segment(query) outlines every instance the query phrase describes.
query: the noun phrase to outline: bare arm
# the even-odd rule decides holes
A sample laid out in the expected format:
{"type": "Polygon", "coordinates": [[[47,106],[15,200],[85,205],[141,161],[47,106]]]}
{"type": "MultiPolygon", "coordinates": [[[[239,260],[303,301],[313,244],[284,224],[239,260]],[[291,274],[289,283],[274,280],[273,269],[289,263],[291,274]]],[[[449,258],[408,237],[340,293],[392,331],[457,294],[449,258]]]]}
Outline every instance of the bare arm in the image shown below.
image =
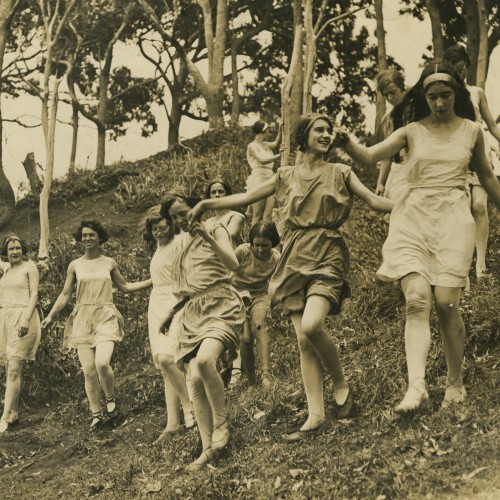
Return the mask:
{"type": "Polygon", "coordinates": [[[386,183],[391,170],[392,161],[389,159],[385,159],[380,162],[380,169],[376,187],[375,194],[380,195],[384,195],[386,183]]]}
{"type": "Polygon", "coordinates": [[[236,194],[220,198],[208,199],[203,200],[192,209],[189,214],[189,221],[197,220],[206,210],[214,210],[231,209],[246,206],[268,197],[275,193],[275,175],[267,181],[249,192],[236,194]]]}
{"type": "Polygon", "coordinates": [[[230,220],[226,227],[231,238],[234,238],[240,235],[243,228],[244,222],[244,216],[238,212],[233,215],[230,220]]]}
{"type": "Polygon", "coordinates": [[[27,272],[29,285],[30,298],[27,306],[21,317],[19,329],[19,337],[24,337],[28,332],[29,323],[35,309],[37,302],[38,298],[39,278],[39,274],[38,270],[36,266],[33,262],[27,262],[28,268],[27,272]]]}
{"type": "Polygon", "coordinates": [[[252,142],[248,147],[253,157],[257,159],[260,163],[265,165],[266,164],[271,163],[278,159],[280,155],[278,154],[270,155],[262,154],[261,149],[257,148],[252,142]]]}
{"type": "Polygon", "coordinates": [[[479,132],[473,151],[471,163],[474,165],[474,168],[477,173],[482,186],[494,202],[498,209],[500,209],[500,184],[491,167],[486,156],[484,146],[484,137],[482,131],[478,124],[479,132]]]}
{"type": "Polygon", "coordinates": [[[355,173],[351,171],[349,179],[349,184],[351,192],[362,200],[366,202],[370,208],[378,211],[391,212],[395,202],[391,200],[377,195],[368,189],[359,179],[355,173]]]}
{"type": "Polygon", "coordinates": [[[268,142],[269,145],[273,150],[280,146],[282,138],[282,131],[283,125],[280,123],[278,127],[278,132],[276,137],[274,141],[270,142],[268,142]]]}
{"type": "Polygon", "coordinates": [[[500,142],[500,126],[496,123],[494,118],[489,107],[486,95],[483,89],[479,87],[480,108],[480,112],[482,117],[490,132],[496,140],[500,142]]]}
{"type": "Polygon", "coordinates": [[[41,324],[43,328],[52,322],[54,316],[55,316],[66,306],[70,299],[74,285],[76,281],[75,266],[75,261],[72,261],[68,267],[65,283],[63,289],[57,298],[51,310],[41,324]]]}
{"type": "Polygon", "coordinates": [[[197,221],[192,225],[191,234],[198,234],[204,238],[210,245],[221,261],[230,271],[235,271],[239,268],[239,263],[234,252],[229,235],[226,229],[222,227],[217,227],[214,232],[213,236],[208,233],[203,223],[198,221],[197,221]]]}
{"type": "Polygon", "coordinates": [[[388,159],[395,155],[407,146],[407,136],[405,128],[400,128],[391,134],[383,141],[371,147],[365,147],[358,143],[344,131],[339,132],[335,131],[334,145],[342,147],[351,158],[357,162],[365,165],[370,166],[381,160],[388,159]]]}
{"type": "Polygon", "coordinates": [[[151,286],[152,283],[150,279],[138,282],[131,283],[126,281],[119,269],[117,263],[113,260],[112,268],[111,273],[111,277],[113,282],[118,289],[124,293],[131,293],[145,289],[151,286]]]}

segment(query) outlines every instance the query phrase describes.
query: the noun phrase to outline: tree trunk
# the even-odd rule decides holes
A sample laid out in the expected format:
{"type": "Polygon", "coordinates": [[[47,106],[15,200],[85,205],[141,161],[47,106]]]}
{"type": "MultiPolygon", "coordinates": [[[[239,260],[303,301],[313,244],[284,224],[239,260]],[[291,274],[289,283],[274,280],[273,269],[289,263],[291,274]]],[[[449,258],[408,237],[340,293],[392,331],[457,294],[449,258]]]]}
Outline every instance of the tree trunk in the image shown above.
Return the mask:
{"type": "Polygon", "coordinates": [[[99,77],[99,86],[98,107],[96,116],[97,134],[96,170],[104,167],[105,163],[106,133],[107,110],[108,104],[108,88],[110,80],[111,65],[113,56],[113,48],[111,47],[107,53],[99,77]]]}
{"type": "Polygon", "coordinates": [[[75,171],[75,166],[77,146],[78,137],[79,117],[79,113],[77,105],[73,101],[72,106],[72,143],[70,157],[68,173],[69,176],[74,175],[75,171]]]}
{"type": "Polygon", "coordinates": [[[477,62],[477,73],[476,85],[484,89],[486,81],[488,64],[488,30],[486,9],[484,0],[477,0],[479,36],[479,46],[477,62]]]}
{"type": "Polygon", "coordinates": [[[240,112],[240,104],[239,85],[237,63],[237,58],[239,49],[239,45],[238,41],[233,41],[231,48],[231,66],[232,88],[231,118],[231,122],[237,125],[240,112]]]}
{"type": "Polygon", "coordinates": [[[302,102],[302,113],[312,113],[312,88],[314,77],[316,58],[316,39],[314,31],[313,16],[313,4],[312,0],[305,0],[303,19],[305,35],[305,49],[303,69],[302,102]]]}
{"type": "Polygon", "coordinates": [[[441,19],[438,0],[425,0],[425,4],[430,18],[432,31],[432,39],[435,59],[442,59],[444,51],[444,42],[442,32],[441,23],[441,19]]]}
{"type": "MultiPolygon", "coordinates": [[[[11,216],[15,206],[15,197],[14,192],[3,170],[3,132],[2,109],[0,101],[0,230],[6,225],[11,216]]],[[[17,3],[16,0],[2,0],[0,3],[0,89],[2,88],[3,74],[3,65],[5,49],[10,27],[14,7],[17,3]]]]}
{"type": "Polygon", "coordinates": [[[467,76],[467,82],[471,85],[475,85],[476,83],[480,34],[479,33],[479,25],[478,6],[476,0],[464,0],[464,9],[466,24],[467,50],[471,63],[468,69],[467,76]]]}
{"type": "MultiPolygon", "coordinates": [[[[383,13],[383,0],[375,0],[376,24],[377,50],[377,60],[379,73],[387,69],[387,59],[384,22],[383,13]]],[[[374,134],[375,139],[378,143],[382,139],[380,129],[382,119],[386,112],[386,101],[376,88],[376,110],[374,134]]]]}
{"type": "Polygon", "coordinates": [[[38,175],[37,171],[37,167],[34,154],[35,153],[31,152],[26,155],[25,159],[22,163],[27,176],[30,187],[32,193],[39,193],[42,183],[38,175]]]}

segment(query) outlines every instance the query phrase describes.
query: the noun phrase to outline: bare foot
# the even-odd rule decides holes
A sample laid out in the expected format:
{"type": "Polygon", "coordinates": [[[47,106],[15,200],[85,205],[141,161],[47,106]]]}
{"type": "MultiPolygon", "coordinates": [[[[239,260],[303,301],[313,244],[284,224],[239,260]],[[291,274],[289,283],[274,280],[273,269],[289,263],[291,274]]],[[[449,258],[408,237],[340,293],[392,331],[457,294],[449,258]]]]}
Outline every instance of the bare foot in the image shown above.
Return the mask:
{"type": "Polygon", "coordinates": [[[154,441],[154,445],[159,443],[168,437],[178,433],[182,431],[184,427],[180,425],[169,427],[167,424],[167,426],[162,432],[158,438],[154,441]]]}
{"type": "Polygon", "coordinates": [[[424,379],[419,378],[415,380],[410,384],[406,393],[403,399],[395,408],[396,413],[402,414],[414,411],[420,407],[422,403],[429,399],[424,379]]]}
{"type": "Polygon", "coordinates": [[[191,472],[197,471],[202,469],[213,460],[215,453],[211,448],[206,448],[208,449],[203,450],[200,456],[193,462],[186,467],[186,471],[191,472]]]}
{"type": "Polygon", "coordinates": [[[461,403],[465,401],[467,397],[467,393],[465,388],[462,382],[450,383],[448,380],[443,401],[441,405],[441,409],[447,409],[453,404],[461,403]]]}

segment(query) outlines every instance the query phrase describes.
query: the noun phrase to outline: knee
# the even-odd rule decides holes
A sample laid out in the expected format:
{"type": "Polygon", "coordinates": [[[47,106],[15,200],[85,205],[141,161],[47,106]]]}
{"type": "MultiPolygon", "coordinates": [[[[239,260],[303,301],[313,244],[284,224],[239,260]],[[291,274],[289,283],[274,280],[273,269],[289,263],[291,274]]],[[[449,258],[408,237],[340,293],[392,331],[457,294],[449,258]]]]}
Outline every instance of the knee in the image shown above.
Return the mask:
{"type": "Polygon", "coordinates": [[[309,339],[304,335],[300,335],[298,338],[298,343],[299,351],[302,353],[306,353],[311,352],[314,350],[312,345],[309,339]]]}
{"type": "Polygon", "coordinates": [[[475,217],[485,217],[487,214],[487,201],[482,199],[478,200],[473,201],[471,209],[474,216],[475,217]]]}
{"type": "Polygon", "coordinates": [[[323,331],[323,321],[313,318],[307,318],[303,317],[301,325],[303,336],[309,341],[313,341],[316,336],[320,335],[323,331]]]}
{"type": "Polygon", "coordinates": [[[91,379],[96,377],[97,375],[97,367],[94,365],[85,365],[87,366],[82,366],[82,369],[85,379],[91,379]]]}
{"type": "Polygon", "coordinates": [[[407,317],[425,317],[429,315],[430,311],[430,298],[427,293],[419,290],[414,290],[406,293],[406,309],[407,317]]]}
{"type": "Polygon", "coordinates": [[[174,360],[173,356],[167,355],[158,355],[157,360],[158,363],[162,372],[167,372],[172,370],[173,368],[178,369],[177,365],[174,361],[174,360]]]}
{"type": "Polygon", "coordinates": [[[435,305],[437,313],[439,317],[444,318],[452,316],[460,313],[459,308],[459,304],[451,300],[444,300],[436,300],[435,305]]]}
{"type": "Polygon", "coordinates": [[[10,363],[7,372],[7,376],[8,380],[13,381],[14,381],[18,380],[21,376],[22,366],[18,364],[13,365],[15,364],[10,363]]]}
{"type": "Polygon", "coordinates": [[[111,369],[109,362],[105,361],[96,360],[95,368],[99,374],[104,374],[110,371],[111,369]]]}
{"type": "Polygon", "coordinates": [[[212,370],[215,370],[216,366],[216,359],[211,356],[204,355],[199,353],[197,356],[196,360],[198,371],[202,376],[208,373],[212,370]]]}

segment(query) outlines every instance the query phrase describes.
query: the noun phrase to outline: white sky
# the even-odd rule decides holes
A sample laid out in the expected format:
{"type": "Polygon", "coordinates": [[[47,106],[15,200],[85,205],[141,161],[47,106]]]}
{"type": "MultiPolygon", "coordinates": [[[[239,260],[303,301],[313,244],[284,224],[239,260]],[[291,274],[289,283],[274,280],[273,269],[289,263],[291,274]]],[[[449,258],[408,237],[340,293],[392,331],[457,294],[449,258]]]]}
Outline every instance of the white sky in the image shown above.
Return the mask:
{"type": "MultiPolygon", "coordinates": [[[[411,17],[398,15],[400,0],[384,0],[384,18],[386,29],[387,52],[404,68],[407,84],[411,85],[417,80],[421,70],[421,57],[426,47],[431,44],[431,35],[430,22],[428,18],[421,22],[411,17]]],[[[41,128],[27,129],[8,123],[4,127],[4,170],[10,181],[16,186],[21,182],[26,182],[22,162],[28,152],[33,151],[38,163],[44,165],[45,157],[43,134],[41,128]]],[[[106,163],[112,163],[122,159],[133,160],[143,158],[165,149],[168,126],[164,110],[157,108],[158,133],[147,139],[141,137],[138,124],[131,125],[126,135],[117,141],[108,141],[107,146],[106,163]]],[[[95,161],[96,135],[95,125],[81,118],[77,158],[78,168],[93,168],[95,161]]],[[[134,76],[153,76],[153,66],[143,59],[136,47],[130,46],[122,47],[115,51],[114,65],[132,64],[134,76]]],[[[492,112],[496,118],[500,112],[500,50],[498,47],[492,54],[486,92],[492,112]]],[[[57,129],[56,143],[57,147],[54,170],[56,176],[64,175],[67,171],[71,144],[71,126],[60,123],[57,129]]],[[[3,114],[6,118],[27,114],[39,118],[41,105],[38,99],[30,97],[24,97],[16,100],[2,98],[3,114]]],[[[198,135],[206,125],[200,122],[184,119],[181,128],[181,136],[186,138],[198,135]]],[[[62,121],[69,123],[70,119],[69,107],[61,102],[59,116],[62,121]]],[[[375,21],[367,18],[358,13],[359,22],[366,24],[373,34],[375,27],[375,21]]],[[[367,114],[372,115],[373,111],[367,110],[367,114]]]]}

